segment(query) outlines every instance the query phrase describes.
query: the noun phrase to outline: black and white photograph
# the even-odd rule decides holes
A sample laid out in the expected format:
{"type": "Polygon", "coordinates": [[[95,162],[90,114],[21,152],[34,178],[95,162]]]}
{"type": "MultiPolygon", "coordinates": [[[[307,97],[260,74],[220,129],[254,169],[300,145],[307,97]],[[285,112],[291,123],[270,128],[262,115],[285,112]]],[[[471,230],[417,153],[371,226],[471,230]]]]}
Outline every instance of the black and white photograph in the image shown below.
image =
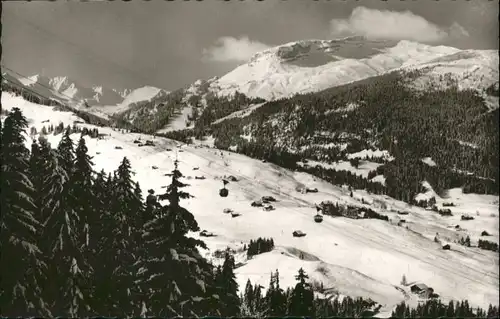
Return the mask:
{"type": "Polygon", "coordinates": [[[152,318],[499,318],[499,0],[173,0],[102,1],[98,0],[1,1],[0,242],[0,317],[77,318],[99,317],[152,318]]]}

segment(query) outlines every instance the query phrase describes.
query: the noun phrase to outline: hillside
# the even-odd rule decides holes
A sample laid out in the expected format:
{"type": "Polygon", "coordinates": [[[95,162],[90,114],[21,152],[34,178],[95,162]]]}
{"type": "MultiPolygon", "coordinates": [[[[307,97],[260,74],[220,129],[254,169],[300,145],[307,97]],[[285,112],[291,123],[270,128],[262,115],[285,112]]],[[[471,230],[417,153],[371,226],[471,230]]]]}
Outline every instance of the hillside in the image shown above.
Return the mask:
{"type": "MultiPolygon", "coordinates": [[[[136,180],[145,188],[160,192],[169,179],[163,174],[171,172],[174,158],[180,159],[180,169],[189,179],[189,192],[196,197],[185,201],[186,208],[193,213],[201,228],[212,232],[217,236],[203,238],[209,249],[203,253],[213,259],[214,252],[228,246],[236,251],[237,262],[241,263],[236,272],[240,290],[244,288],[247,278],[267,288],[269,272],[279,268],[282,287],[293,285],[293,275],[302,266],[313,280],[320,282],[342,295],[370,297],[383,306],[382,312],[389,311],[402,300],[416,306],[418,299],[409,292],[409,288],[400,284],[403,274],[410,282],[422,282],[433,287],[444,301],[452,299],[468,299],[471,305],[485,307],[489,303],[496,303],[499,297],[498,280],[498,254],[475,247],[482,231],[486,230],[493,236],[487,239],[498,242],[498,196],[465,194],[458,188],[448,190],[446,198],[435,197],[440,208],[450,201],[454,204],[450,209],[454,215],[448,217],[384,196],[356,189],[351,197],[347,188],[336,186],[306,173],[296,172],[230,152],[217,150],[207,147],[186,145],[160,137],[154,138],[155,147],[138,147],[134,140],[148,140],[150,136],[133,133],[124,134],[106,127],[98,127],[102,139],[85,138],[96,170],[114,171],[124,156],[130,159],[136,180]],[[322,223],[315,223],[313,217],[316,212],[314,205],[326,199],[344,205],[369,208],[388,217],[388,221],[373,219],[355,219],[325,216],[322,223]],[[241,247],[257,237],[273,237],[276,246],[274,250],[248,259],[241,247]],[[250,206],[251,201],[268,194],[276,198],[274,211],[264,211],[260,208],[250,206]],[[218,197],[222,177],[233,175],[238,180],[228,185],[229,198],[218,197]],[[472,247],[465,247],[453,242],[467,235],[471,236],[472,247]],[[452,250],[446,252],[433,239],[438,232],[441,243],[451,243],[452,250]],[[304,186],[319,189],[318,193],[301,194],[295,190],[304,186]],[[235,218],[223,213],[224,208],[230,208],[241,215],[235,218]],[[291,233],[298,228],[306,233],[306,237],[294,238],[291,233]],[[473,213],[474,220],[462,221],[460,214],[473,213]],[[405,210],[406,215],[397,214],[405,210]]],[[[41,132],[43,126],[63,124],[71,125],[80,119],[69,112],[54,111],[52,107],[33,104],[11,94],[2,92],[2,105],[5,111],[18,106],[29,120],[29,125],[41,132]]],[[[53,146],[57,144],[62,134],[46,136],[53,146]]],[[[75,124],[82,127],[95,128],[87,124],[75,124]]],[[[73,134],[72,138],[77,141],[80,134],[73,134]]],[[[27,139],[28,147],[35,135],[27,139]]],[[[200,233],[192,233],[193,237],[198,238],[200,233]]]]}
{"type": "MultiPolygon", "coordinates": [[[[188,142],[209,138],[216,147],[235,151],[257,158],[265,159],[287,168],[304,170],[339,185],[346,182],[354,187],[388,195],[412,204],[418,204],[417,195],[425,191],[420,185],[426,180],[441,194],[448,188],[462,187],[467,192],[498,194],[498,108],[491,110],[485,99],[474,90],[461,90],[453,86],[445,89],[421,91],[407,85],[422,77],[423,71],[414,71],[403,74],[396,72],[329,89],[318,93],[311,93],[251,106],[248,112],[240,111],[242,103],[226,99],[224,103],[215,103],[205,109],[196,122],[193,129],[167,133],[165,136],[188,142]],[[431,166],[423,160],[428,158],[433,161],[431,166]],[[312,162],[304,165],[305,160],[312,162]]],[[[491,95],[492,100],[499,97],[491,95]]]]}

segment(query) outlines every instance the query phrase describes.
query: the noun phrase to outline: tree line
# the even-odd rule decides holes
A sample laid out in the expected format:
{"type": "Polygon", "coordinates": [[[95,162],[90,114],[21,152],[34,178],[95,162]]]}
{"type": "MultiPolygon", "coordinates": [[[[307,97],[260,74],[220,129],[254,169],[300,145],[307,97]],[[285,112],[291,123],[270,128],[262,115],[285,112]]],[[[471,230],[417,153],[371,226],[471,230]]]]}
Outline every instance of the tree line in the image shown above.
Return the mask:
{"type": "Polygon", "coordinates": [[[478,247],[485,250],[489,250],[491,251],[498,252],[498,244],[487,240],[478,239],[478,247]]]}
{"type": "Polygon", "coordinates": [[[498,318],[499,314],[498,307],[490,304],[487,310],[480,308],[474,308],[470,306],[467,300],[456,302],[451,301],[447,304],[443,304],[439,299],[435,300],[433,299],[421,304],[419,303],[416,308],[410,308],[410,306],[403,302],[395,307],[397,308],[392,312],[391,317],[396,318],[441,318],[445,317],[450,318],[498,318]]]}
{"type": "Polygon", "coordinates": [[[271,251],[274,247],[274,240],[271,238],[268,239],[259,237],[257,240],[250,240],[249,244],[246,248],[247,252],[247,257],[249,258],[255,255],[271,251]]]}

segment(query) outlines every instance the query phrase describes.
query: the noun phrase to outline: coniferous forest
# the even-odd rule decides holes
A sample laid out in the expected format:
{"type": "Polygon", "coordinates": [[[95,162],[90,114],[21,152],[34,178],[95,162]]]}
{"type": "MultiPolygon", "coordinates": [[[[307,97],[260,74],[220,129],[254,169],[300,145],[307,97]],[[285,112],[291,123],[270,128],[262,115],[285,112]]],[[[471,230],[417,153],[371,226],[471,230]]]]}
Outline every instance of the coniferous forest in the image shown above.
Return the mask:
{"type": "MultiPolygon", "coordinates": [[[[33,142],[30,150],[26,146],[27,121],[18,108],[13,108],[4,121],[1,132],[1,164],[0,271],[2,275],[0,283],[0,316],[33,316],[56,317],[114,316],[123,317],[138,316],[185,317],[208,316],[250,316],[254,317],[287,315],[319,317],[368,317],[377,313],[375,301],[349,297],[328,299],[320,298],[320,291],[313,287],[304,269],[297,270],[295,287],[285,289],[280,286],[278,270],[272,273],[268,289],[263,293],[262,287],[249,282],[240,291],[234,274],[235,261],[229,250],[224,254],[223,262],[218,265],[199,254],[198,247],[205,247],[204,242],[187,236],[188,232],[198,231],[199,227],[192,213],[183,207],[182,201],[191,196],[175,161],[169,185],[163,194],[143,196],[141,186],[132,180],[132,169],[128,159],[124,158],[114,172],[95,171],[83,137],[75,144],[70,136],[70,129],[66,129],[58,145],[54,149],[43,136],[33,142]]],[[[466,300],[456,304],[443,305],[438,301],[430,301],[416,309],[410,309],[402,303],[392,314],[397,317],[498,317],[498,308],[490,305],[489,309],[471,309],[466,300]]]]}

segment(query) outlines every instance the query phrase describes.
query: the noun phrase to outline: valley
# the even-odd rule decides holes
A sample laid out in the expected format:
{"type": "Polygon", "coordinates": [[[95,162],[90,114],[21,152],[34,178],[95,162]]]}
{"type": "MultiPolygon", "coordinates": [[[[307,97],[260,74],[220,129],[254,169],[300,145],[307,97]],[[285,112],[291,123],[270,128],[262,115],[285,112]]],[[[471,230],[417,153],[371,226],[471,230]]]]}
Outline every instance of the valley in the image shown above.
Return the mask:
{"type": "MultiPolygon", "coordinates": [[[[449,190],[447,198],[436,197],[437,206],[444,209],[444,203],[451,201],[455,204],[449,208],[454,214],[450,217],[444,217],[431,210],[409,205],[385,195],[379,195],[356,189],[351,198],[349,188],[336,186],[306,173],[289,170],[232,152],[194,143],[189,145],[164,138],[137,133],[123,133],[115,129],[84,124],[78,126],[98,129],[103,139],[84,138],[97,171],[113,172],[125,156],[130,160],[135,179],[145,189],[153,189],[159,194],[170,179],[164,175],[173,170],[173,162],[176,158],[189,186],[188,191],[195,197],[184,202],[187,209],[192,212],[202,229],[213,232],[215,236],[203,238],[209,248],[203,253],[217,264],[214,252],[229,247],[236,252],[235,259],[240,265],[235,271],[240,290],[248,280],[266,287],[270,271],[279,269],[281,285],[285,287],[294,286],[293,276],[301,266],[314,281],[322,282],[326,290],[333,289],[341,295],[370,298],[382,305],[381,314],[389,313],[403,300],[417,305],[418,299],[407,299],[409,288],[400,284],[403,275],[411,282],[424,283],[432,287],[444,302],[454,299],[468,299],[472,305],[483,307],[498,300],[498,253],[475,248],[483,230],[494,236],[487,239],[498,243],[498,196],[489,195],[465,194],[458,188],[449,190]],[[389,221],[325,216],[322,223],[314,223],[315,205],[323,201],[369,208],[389,217],[389,221]],[[259,237],[273,237],[276,246],[274,250],[247,259],[243,245],[259,237]],[[264,211],[258,207],[251,207],[250,203],[267,195],[276,197],[275,211],[264,211]],[[223,179],[233,175],[238,181],[228,183],[229,196],[225,199],[218,194],[223,179]],[[454,242],[468,234],[472,243],[472,247],[465,247],[454,242]],[[295,189],[300,186],[319,189],[318,193],[302,194],[295,189]],[[433,239],[438,232],[441,242],[451,244],[451,250],[445,251],[433,239]],[[133,142],[137,140],[153,140],[155,146],[139,147],[133,142]],[[227,207],[242,215],[234,218],[222,212],[227,207]],[[474,220],[464,221],[459,218],[462,213],[474,214],[474,220]],[[307,236],[298,238],[292,236],[293,230],[302,230],[307,236]],[[406,226],[397,225],[403,216],[397,213],[404,210],[409,213],[404,216],[406,226]],[[297,251],[311,256],[302,260],[297,251]],[[205,176],[203,180],[194,177],[205,176]],[[458,224],[461,230],[454,228],[458,224]]],[[[2,106],[5,111],[18,106],[27,118],[30,126],[40,132],[43,126],[63,124],[69,125],[81,119],[69,112],[55,111],[52,107],[34,104],[6,92],[2,92],[2,106]]],[[[61,136],[49,134],[46,139],[53,145],[57,145],[61,136]]],[[[75,143],[79,140],[79,134],[71,134],[75,143]]],[[[27,139],[26,146],[31,145],[32,136],[27,139]]],[[[199,233],[189,233],[192,237],[199,238],[199,233]]]]}

